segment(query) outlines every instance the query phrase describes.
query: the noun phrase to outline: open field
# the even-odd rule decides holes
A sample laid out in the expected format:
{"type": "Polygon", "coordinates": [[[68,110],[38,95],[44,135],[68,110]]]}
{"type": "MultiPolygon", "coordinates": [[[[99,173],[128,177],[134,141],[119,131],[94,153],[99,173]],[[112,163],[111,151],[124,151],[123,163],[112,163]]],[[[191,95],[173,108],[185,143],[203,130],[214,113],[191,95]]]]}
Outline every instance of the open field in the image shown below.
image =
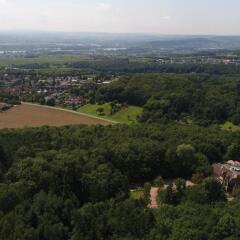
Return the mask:
{"type": "Polygon", "coordinates": [[[46,55],[48,56],[43,56],[31,58],[18,57],[12,58],[0,58],[0,66],[5,67],[13,65],[17,65],[34,64],[41,64],[45,63],[50,64],[59,64],[61,65],[67,63],[71,63],[81,61],[89,60],[90,58],[89,56],[85,55],[62,55],[56,56],[46,55]]]}
{"type": "Polygon", "coordinates": [[[134,200],[139,200],[143,195],[144,194],[144,190],[143,189],[139,189],[137,190],[131,190],[130,194],[131,198],[136,199],[134,200]]]}
{"type": "Polygon", "coordinates": [[[65,67],[53,67],[55,66],[47,68],[41,69],[39,69],[37,70],[39,74],[63,74],[68,73],[70,74],[74,72],[78,72],[79,70],[77,69],[65,67]]]}
{"type": "Polygon", "coordinates": [[[34,127],[38,127],[46,125],[53,126],[75,125],[80,124],[91,125],[95,125],[99,124],[103,125],[107,125],[111,124],[110,122],[103,120],[75,113],[71,111],[63,110],[59,110],[55,108],[52,108],[41,106],[29,104],[21,104],[23,105],[16,106],[5,112],[0,113],[0,129],[7,128],[13,128],[34,127]]]}
{"type": "Polygon", "coordinates": [[[109,103],[107,103],[102,105],[94,104],[89,104],[79,109],[79,112],[95,116],[100,116],[96,109],[100,108],[100,107],[104,109],[104,115],[101,115],[101,118],[107,119],[109,120],[118,122],[123,124],[127,124],[129,125],[136,122],[137,120],[137,116],[141,114],[142,112],[142,108],[134,106],[129,106],[126,108],[121,109],[121,110],[113,115],[110,115],[110,110],[111,108],[109,103]]]}

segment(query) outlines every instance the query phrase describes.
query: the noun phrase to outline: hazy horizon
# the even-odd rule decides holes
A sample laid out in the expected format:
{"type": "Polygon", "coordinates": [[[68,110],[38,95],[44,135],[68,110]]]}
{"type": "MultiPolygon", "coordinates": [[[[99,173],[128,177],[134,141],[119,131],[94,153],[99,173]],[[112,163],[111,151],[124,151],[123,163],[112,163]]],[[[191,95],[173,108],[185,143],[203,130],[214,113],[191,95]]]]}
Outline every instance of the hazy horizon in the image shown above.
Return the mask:
{"type": "Polygon", "coordinates": [[[153,36],[172,37],[222,37],[240,37],[240,33],[238,34],[210,34],[212,33],[206,34],[194,34],[188,33],[190,34],[178,33],[169,33],[147,32],[114,32],[108,31],[110,32],[104,31],[77,31],[64,31],[58,30],[60,31],[54,30],[46,30],[42,29],[37,30],[33,29],[12,29],[8,30],[0,29],[0,34],[3,33],[15,34],[34,33],[39,34],[41,33],[46,34],[50,33],[51,34],[90,34],[88,35],[95,34],[100,34],[119,35],[140,35],[153,36]]]}
{"type": "Polygon", "coordinates": [[[240,30],[237,23],[240,22],[240,16],[238,12],[240,8],[240,0],[234,0],[151,0],[147,1],[141,0],[123,1],[111,0],[100,1],[96,0],[44,0],[40,1],[30,0],[0,0],[0,31],[40,31],[78,33],[124,33],[147,34],[176,35],[203,35],[236,36],[240,35],[240,30]]]}

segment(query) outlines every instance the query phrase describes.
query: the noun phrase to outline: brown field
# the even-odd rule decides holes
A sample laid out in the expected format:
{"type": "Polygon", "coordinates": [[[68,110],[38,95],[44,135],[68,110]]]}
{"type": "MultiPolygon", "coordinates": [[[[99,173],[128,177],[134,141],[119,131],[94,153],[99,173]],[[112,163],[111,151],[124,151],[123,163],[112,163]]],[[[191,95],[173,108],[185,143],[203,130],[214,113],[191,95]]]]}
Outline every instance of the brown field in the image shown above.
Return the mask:
{"type": "Polygon", "coordinates": [[[16,106],[5,112],[0,113],[0,129],[7,128],[15,128],[34,127],[38,127],[46,125],[51,126],[77,125],[80,124],[91,125],[95,125],[99,124],[103,125],[107,125],[111,124],[111,122],[87,116],[82,115],[68,111],[64,111],[56,109],[33,105],[25,104],[21,104],[23,105],[16,106]]]}

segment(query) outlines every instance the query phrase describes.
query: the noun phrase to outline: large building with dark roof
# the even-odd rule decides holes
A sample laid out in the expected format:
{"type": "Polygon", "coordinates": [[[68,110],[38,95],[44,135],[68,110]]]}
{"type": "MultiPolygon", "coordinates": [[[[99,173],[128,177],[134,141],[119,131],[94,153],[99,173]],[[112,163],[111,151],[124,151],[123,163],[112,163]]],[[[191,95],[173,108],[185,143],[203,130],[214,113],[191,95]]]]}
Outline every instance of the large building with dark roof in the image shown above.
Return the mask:
{"type": "Polygon", "coordinates": [[[213,175],[226,187],[227,191],[231,191],[230,192],[236,188],[236,187],[240,187],[240,162],[232,160],[229,160],[229,161],[223,164],[219,163],[215,164],[213,164],[213,175]]]}

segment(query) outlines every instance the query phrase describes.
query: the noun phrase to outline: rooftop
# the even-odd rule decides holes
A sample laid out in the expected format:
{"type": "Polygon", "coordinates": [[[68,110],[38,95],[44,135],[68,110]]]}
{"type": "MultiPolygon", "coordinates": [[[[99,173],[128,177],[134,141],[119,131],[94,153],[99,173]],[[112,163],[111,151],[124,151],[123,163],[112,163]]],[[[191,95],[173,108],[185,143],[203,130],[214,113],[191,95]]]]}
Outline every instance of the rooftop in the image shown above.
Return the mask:
{"type": "Polygon", "coordinates": [[[240,176],[240,162],[231,160],[230,159],[227,163],[223,164],[224,167],[235,174],[236,174],[240,176]]]}

